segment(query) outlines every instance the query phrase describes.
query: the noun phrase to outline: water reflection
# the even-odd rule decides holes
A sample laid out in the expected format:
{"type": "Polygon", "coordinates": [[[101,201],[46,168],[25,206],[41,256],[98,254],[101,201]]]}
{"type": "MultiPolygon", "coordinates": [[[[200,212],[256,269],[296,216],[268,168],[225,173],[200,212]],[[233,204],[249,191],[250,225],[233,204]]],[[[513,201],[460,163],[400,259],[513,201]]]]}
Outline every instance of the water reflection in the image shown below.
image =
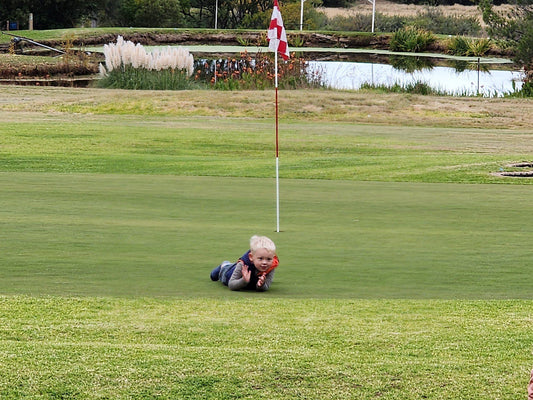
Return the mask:
{"type": "Polygon", "coordinates": [[[433,59],[426,57],[418,57],[390,56],[388,63],[394,68],[403,71],[407,73],[412,73],[419,70],[427,69],[431,69],[436,65],[433,59]]]}
{"type": "Polygon", "coordinates": [[[323,83],[328,87],[339,89],[347,89],[354,90],[358,89],[364,84],[391,86],[397,84],[404,86],[422,82],[434,89],[451,95],[481,95],[487,97],[496,97],[519,90],[522,85],[522,73],[517,71],[490,69],[490,65],[484,64],[478,62],[456,61],[454,67],[436,65],[433,59],[425,57],[396,57],[391,56],[388,64],[361,62],[309,61],[310,71],[318,71],[322,76],[323,83]]]}

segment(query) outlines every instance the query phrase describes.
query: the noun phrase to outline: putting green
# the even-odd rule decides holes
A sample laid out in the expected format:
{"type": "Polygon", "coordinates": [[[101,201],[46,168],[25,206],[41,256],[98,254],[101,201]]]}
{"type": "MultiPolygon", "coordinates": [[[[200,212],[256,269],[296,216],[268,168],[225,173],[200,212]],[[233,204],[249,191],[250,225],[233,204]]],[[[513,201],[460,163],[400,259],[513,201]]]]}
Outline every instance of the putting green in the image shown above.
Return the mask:
{"type": "Polygon", "coordinates": [[[358,298],[531,298],[529,278],[533,272],[531,261],[533,230],[529,216],[532,188],[528,185],[488,185],[292,180],[281,180],[281,232],[275,233],[275,183],[273,179],[93,174],[13,173],[0,173],[0,211],[2,258],[0,294],[119,296],[236,296],[208,278],[209,271],[220,261],[239,257],[246,249],[248,238],[255,233],[270,235],[278,245],[281,264],[269,296],[279,297],[358,298]]]}

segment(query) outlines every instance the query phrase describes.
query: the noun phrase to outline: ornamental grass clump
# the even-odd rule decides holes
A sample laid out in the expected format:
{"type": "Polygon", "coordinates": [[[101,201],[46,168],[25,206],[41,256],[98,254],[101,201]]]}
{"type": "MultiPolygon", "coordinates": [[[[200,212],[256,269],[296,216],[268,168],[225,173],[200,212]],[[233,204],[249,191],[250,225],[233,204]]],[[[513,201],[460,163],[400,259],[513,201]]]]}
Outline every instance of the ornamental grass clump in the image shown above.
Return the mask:
{"type": "Polygon", "coordinates": [[[429,31],[413,26],[408,26],[395,32],[392,37],[390,43],[390,50],[402,52],[421,52],[426,50],[436,39],[429,31]]]}
{"type": "Polygon", "coordinates": [[[163,49],[157,49],[148,53],[140,43],[135,44],[130,41],[124,41],[123,36],[118,36],[116,43],[111,43],[104,46],[105,66],[100,63],[100,73],[101,79],[98,86],[110,88],[149,90],[173,90],[188,89],[192,87],[192,81],[189,79],[193,72],[193,57],[188,50],[180,47],[167,47],[163,49]]]}
{"type": "Polygon", "coordinates": [[[447,44],[447,49],[448,53],[459,56],[482,56],[486,54],[492,47],[492,43],[490,39],[484,38],[481,39],[469,38],[462,36],[457,36],[450,39],[447,44]]]}

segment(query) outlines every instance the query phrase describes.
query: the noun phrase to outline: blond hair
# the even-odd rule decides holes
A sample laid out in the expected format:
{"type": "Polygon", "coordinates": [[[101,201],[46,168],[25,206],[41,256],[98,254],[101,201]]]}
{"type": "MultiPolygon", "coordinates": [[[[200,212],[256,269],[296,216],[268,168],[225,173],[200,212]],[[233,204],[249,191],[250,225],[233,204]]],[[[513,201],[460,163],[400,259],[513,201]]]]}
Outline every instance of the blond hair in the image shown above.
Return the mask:
{"type": "Polygon", "coordinates": [[[265,236],[261,236],[255,235],[251,237],[250,242],[250,249],[253,254],[256,250],[263,249],[265,249],[270,251],[275,254],[276,252],[276,247],[273,241],[267,237],[265,236]]]}

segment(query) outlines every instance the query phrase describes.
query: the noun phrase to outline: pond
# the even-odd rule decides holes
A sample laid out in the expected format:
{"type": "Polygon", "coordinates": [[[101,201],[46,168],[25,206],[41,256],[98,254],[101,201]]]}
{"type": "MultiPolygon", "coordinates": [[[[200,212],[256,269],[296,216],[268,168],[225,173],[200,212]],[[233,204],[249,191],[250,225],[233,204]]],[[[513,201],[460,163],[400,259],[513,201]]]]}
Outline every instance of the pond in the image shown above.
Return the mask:
{"type": "Polygon", "coordinates": [[[389,87],[398,84],[403,87],[420,82],[424,83],[434,89],[447,94],[456,95],[481,95],[487,97],[498,97],[521,89],[522,81],[522,72],[515,70],[501,70],[501,65],[479,64],[475,62],[461,64],[459,68],[455,67],[426,65],[414,70],[406,70],[393,65],[387,64],[367,62],[311,61],[309,65],[310,71],[320,74],[323,83],[328,87],[339,89],[358,89],[364,84],[369,84],[373,86],[385,86],[389,87]]]}
{"type": "MultiPolygon", "coordinates": [[[[475,58],[454,60],[431,57],[397,56],[369,55],[359,56],[356,61],[347,60],[337,61],[308,61],[308,70],[309,76],[318,76],[320,81],[324,86],[335,89],[356,90],[365,84],[389,87],[397,84],[403,87],[418,83],[423,83],[443,94],[452,95],[498,97],[521,90],[523,75],[510,61],[489,59],[485,61],[475,58]]],[[[211,58],[210,62],[212,73],[214,70],[214,62],[211,58]]],[[[221,57],[220,62],[224,65],[228,60],[221,57]]],[[[208,60],[204,59],[195,59],[201,64],[208,60]]]]}
{"type": "MultiPolygon", "coordinates": [[[[397,84],[404,86],[421,82],[436,90],[448,95],[478,95],[486,97],[498,97],[520,90],[522,86],[523,73],[509,60],[492,58],[462,57],[421,53],[417,54],[407,53],[397,53],[381,50],[357,49],[332,49],[301,48],[294,50],[308,60],[308,74],[317,73],[325,86],[336,89],[357,90],[364,84],[389,87],[397,84]]],[[[249,48],[234,46],[188,46],[196,61],[202,63],[210,59],[211,69],[214,69],[213,60],[219,56],[221,61],[240,53],[257,54],[268,52],[267,48],[249,48]]]]}

